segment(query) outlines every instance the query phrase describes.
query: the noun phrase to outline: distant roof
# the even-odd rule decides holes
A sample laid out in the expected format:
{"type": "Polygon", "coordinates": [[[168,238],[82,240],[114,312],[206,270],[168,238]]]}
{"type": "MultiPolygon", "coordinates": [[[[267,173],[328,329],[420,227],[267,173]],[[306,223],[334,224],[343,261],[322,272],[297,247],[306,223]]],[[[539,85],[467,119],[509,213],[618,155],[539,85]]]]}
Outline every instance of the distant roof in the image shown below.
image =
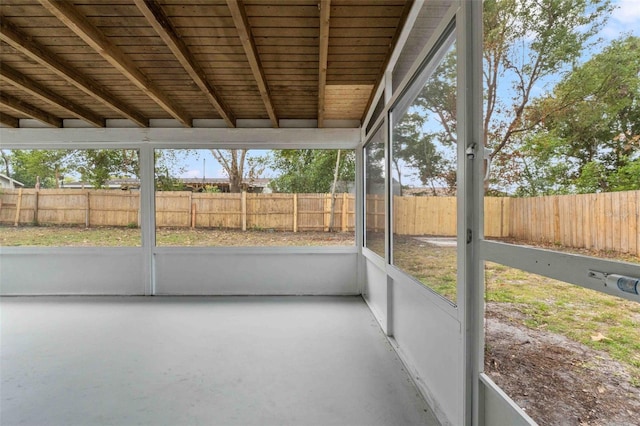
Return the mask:
{"type": "MultiPolygon", "coordinates": [[[[229,182],[228,178],[177,178],[178,181],[184,184],[200,184],[211,185],[228,184],[229,182]]],[[[118,187],[122,185],[139,185],[140,180],[136,178],[121,178],[119,179],[112,179],[105,182],[105,187],[118,187]]],[[[269,183],[271,179],[263,178],[258,178],[254,179],[245,179],[243,183],[253,187],[266,187],[269,183]]],[[[64,182],[64,187],[92,187],[91,183],[84,181],[78,181],[74,182],[64,182]]]]}
{"type": "Polygon", "coordinates": [[[0,178],[9,182],[13,182],[13,184],[22,187],[24,187],[24,184],[18,181],[3,174],[0,174],[0,178]]]}
{"type": "MultiPolygon", "coordinates": [[[[228,178],[178,178],[177,181],[187,184],[191,183],[194,184],[204,183],[205,184],[228,184],[229,182],[228,178]]],[[[272,179],[264,178],[256,178],[254,179],[244,179],[243,183],[256,187],[266,187],[272,179]]]]}
{"type": "Polygon", "coordinates": [[[456,188],[440,187],[415,187],[413,188],[403,188],[402,194],[406,196],[452,196],[456,194],[456,188]]]}

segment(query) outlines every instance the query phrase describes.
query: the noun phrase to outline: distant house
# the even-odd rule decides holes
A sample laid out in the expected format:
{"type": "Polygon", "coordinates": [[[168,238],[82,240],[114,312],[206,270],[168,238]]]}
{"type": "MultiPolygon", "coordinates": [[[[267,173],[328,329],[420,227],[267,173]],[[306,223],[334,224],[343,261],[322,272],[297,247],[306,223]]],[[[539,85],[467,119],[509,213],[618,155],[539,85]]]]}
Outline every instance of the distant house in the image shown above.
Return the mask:
{"type": "MultiPolygon", "coordinates": [[[[178,181],[183,184],[186,190],[190,190],[196,192],[201,192],[208,187],[217,187],[219,191],[224,193],[229,192],[229,180],[225,178],[179,178],[178,181]]],[[[247,179],[241,184],[242,189],[250,193],[271,193],[269,186],[270,179],[262,178],[256,178],[254,179],[247,179]]]]}
{"type": "Polygon", "coordinates": [[[403,196],[456,196],[456,188],[442,187],[415,187],[413,188],[403,188],[402,193],[403,196]]]}
{"type": "MultiPolygon", "coordinates": [[[[131,190],[135,190],[139,189],[140,185],[139,179],[135,178],[123,178],[117,179],[107,180],[104,185],[102,189],[114,189],[131,190]]],[[[64,182],[60,188],[73,189],[93,189],[93,185],[91,183],[83,181],[79,181],[75,182],[64,182]]]]}
{"type": "Polygon", "coordinates": [[[0,174],[0,188],[9,189],[23,188],[24,184],[9,177],[3,174],[0,174]]]}
{"type": "MultiPolygon", "coordinates": [[[[178,178],[177,180],[182,186],[181,190],[197,192],[202,192],[211,187],[217,187],[220,192],[229,192],[229,182],[227,178],[178,178]]],[[[140,180],[136,178],[124,178],[122,179],[107,180],[102,188],[106,189],[138,190],[140,187],[140,180]]],[[[252,193],[268,193],[272,191],[268,186],[270,179],[260,179],[255,179],[245,180],[242,185],[243,190],[252,193]]],[[[88,182],[78,181],[76,182],[64,182],[62,187],[69,189],[91,189],[94,187],[88,182]]]]}

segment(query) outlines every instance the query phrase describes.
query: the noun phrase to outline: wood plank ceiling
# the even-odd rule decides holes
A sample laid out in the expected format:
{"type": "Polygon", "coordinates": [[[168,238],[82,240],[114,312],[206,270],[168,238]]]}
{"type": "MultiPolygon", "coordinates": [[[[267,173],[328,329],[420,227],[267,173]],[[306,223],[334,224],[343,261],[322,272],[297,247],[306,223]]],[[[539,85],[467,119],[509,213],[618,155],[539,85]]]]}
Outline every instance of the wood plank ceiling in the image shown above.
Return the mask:
{"type": "Polygon", "coordinates": [[[62,127],[65,119],[78,119],[97,127],[104,127],[109,119],[128,119],[139,126],[147,127],[151,119],[175,119],[180,126],[192,127],[194,119],[221,119],[227,126],[235,127],[238,119],[262,119],[277,128],[284,119],[317,120],[318,127],[324,127],[328,120],[362,120],[408,11],[411,0],[27,0],[0,0],[0,124],[19,128],[21,119],[35,119],[54,127],[62,127]]]}

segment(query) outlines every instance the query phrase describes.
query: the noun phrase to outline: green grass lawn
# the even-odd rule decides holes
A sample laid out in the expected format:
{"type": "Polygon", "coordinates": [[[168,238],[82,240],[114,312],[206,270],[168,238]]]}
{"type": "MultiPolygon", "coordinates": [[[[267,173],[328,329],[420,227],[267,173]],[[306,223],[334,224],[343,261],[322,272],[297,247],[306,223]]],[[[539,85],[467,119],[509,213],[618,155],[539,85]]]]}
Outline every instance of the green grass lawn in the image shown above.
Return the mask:
{"type": "Polygon", "coordinates": [[[394,236],[394,265],[406,271],[423,284],[454,303],[457,299],[457,249],[453,247],[437,247],[408,236],[394,236]]]}
{"type": "Polygon", "coordinates": [[[30,226],[24,227],[0,226],[0,246],[27,246],[50,247],[130,247],[141,246],[141,231],[137,228],[114,228],[110,227],[96,228],[44,226],[30,226]]]}
{"type": "MultiPolygon", "coordinates": [[[[238,246],[351,246],[355,244],[353,232],[349,233],[301,232],[276,232],[252,230],[244,232],[239,230],[171,228],[159,228],[156,232],[156,241],[158,246],[210,246],[215,247],[238,246]]],[[[141,246],[141,231],[137,228],[98,227],[94,228],[41,226],[25,227],[0,226],[0,246],[39,246],[62,247],[134,247],[141,246]]]]}
{"type": "Polygon", "coordinates": [[[501,265],[487,262],[485,268],[486,298],[488,302],[508,303],[511,309],[517,310],[521,315],[513,319],[530,328],[560,334],[594,349],[606,352],[612,357],[628,367],[633,386],[640,387],[640,303],[634,302],[501,265]]]}

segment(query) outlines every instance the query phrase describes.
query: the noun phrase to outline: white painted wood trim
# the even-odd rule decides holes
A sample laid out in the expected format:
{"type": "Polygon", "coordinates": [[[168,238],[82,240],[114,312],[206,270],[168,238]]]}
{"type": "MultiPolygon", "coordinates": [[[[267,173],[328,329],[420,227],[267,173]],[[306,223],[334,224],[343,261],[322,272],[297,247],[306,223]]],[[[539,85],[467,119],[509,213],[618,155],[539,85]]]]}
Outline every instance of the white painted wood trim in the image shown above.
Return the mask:
{"type": "Polygon", "coordinates": [[[156,148],[210,148],[214,146],[218,148],[285,149],[325,148],[330,149],[355,149],[360,142],[360,129],[300,129],[296,128],[272,129],[239,128],[233,129],[177,128],[120,128],[28,129],[22,128],[18,129],[2,128],[0,132],[1,148],[8,149],[121,148],[137,148],[143,145],[150,145],[156,148]]]}

